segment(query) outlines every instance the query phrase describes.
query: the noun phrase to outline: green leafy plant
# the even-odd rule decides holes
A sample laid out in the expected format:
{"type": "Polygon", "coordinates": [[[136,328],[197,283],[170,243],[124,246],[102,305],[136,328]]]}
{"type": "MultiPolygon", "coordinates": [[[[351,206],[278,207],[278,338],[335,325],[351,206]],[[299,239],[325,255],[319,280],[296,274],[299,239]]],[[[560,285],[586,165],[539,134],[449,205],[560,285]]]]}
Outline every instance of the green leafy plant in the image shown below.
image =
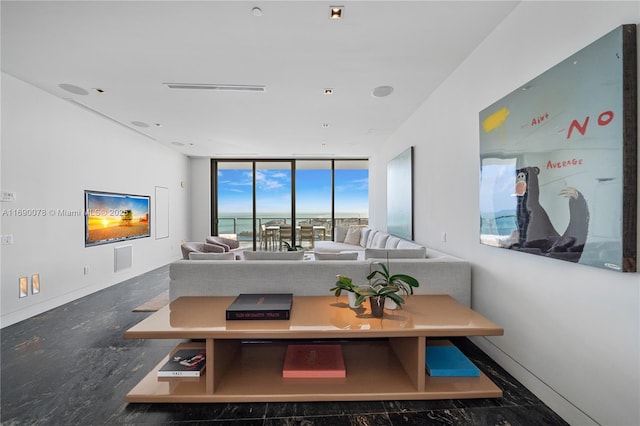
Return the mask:
{"type": "Polygon", "coordinates": [[[369,287],[358,287],[356,303],[361,305],[367,298],[374,297],[389,297],[399,306],[405,303],[405,301],[401,294],[410,295],[414,293],[413,289],[419,286],[419,281],[415,278],[406,274],[397,274],[391,275],[388,266],[382,263],[375,263],[382,269],[376,269],[367,276],[367,280],[369,280],[369,287]]]}
{"type": "Polygon", "coordinates": [[[285,246],[287,251],[300,251],[304,250],[303,246],[299,245],[295,245],[293,246],[287,242],[286,241],[282,241],[285,246]]]}
{"type": "Polygon", "coordinates": [[[352,279],[346,276],[342,275],[336,275],[337,280],[334,287],[329,290],[335,293],[336,298],[341,295],[342,291],[351,292],[357,295],[359,290],[359,287],[353,283],[352,279]]]}

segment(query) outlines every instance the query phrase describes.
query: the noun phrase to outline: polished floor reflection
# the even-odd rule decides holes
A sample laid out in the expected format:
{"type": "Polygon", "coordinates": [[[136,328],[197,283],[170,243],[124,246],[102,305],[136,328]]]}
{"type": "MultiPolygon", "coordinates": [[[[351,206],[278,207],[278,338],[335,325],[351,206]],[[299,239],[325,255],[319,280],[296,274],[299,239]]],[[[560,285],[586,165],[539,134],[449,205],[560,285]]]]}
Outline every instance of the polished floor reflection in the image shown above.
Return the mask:
{"type": "Polygon", "coordinates": [[[124,340],[123,332],[151,313],[131,312],[135,307],[168,289],[168,267],[163,267],[3,329],[1,333],[1,425],[136,425],[183,424],[194,425],[217,424],[262,425],[560,425],[566,423],[481,351],[466,339],[456,339],[456,344],[505,392],[502,399],[487,399],[426,401],[393,401],[294,403],[166,404],[131,404],[124,401],[125,395],[175,345],[176,341],[148,340],[124,340]]]}

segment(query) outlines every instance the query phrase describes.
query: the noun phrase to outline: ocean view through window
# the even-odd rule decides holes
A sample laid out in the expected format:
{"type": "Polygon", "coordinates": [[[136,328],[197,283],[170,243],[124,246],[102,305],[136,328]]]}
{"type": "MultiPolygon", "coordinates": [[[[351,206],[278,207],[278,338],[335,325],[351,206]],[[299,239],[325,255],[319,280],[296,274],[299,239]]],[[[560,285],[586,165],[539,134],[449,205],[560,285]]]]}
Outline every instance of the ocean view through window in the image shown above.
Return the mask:
{"type": "Polygon", "coordinates": [[[212,189],[212,231],[216,235],[233,234],[247,248],[280,250],[282,246],[279,230],[280,225],[293,225],[293,236],[284,240],[290,245],[298,245],[297,235],[301,225],[313,225],[315,239],[332,239],[333,226],[340,224],[368,224],[368,160],[254,160],[242,161],[212,160],[213,181],[212,189]]]}

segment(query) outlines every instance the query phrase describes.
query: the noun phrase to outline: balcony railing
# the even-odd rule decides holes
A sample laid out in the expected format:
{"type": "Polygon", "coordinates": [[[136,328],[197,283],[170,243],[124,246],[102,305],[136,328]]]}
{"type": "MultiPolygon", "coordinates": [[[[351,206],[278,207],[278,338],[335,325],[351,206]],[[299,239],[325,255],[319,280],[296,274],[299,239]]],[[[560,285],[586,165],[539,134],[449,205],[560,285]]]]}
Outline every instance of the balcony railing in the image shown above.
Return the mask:
{"type": "MultiPolygon", "coordinates": [[[[218,217],[218,234],[235,234],[239,241],[253,241],[253,218],[228,217],[218,217]]],[[[304,224],[311,224],[315,226],[320,226],[325,228],[324,234],[326,239],[331,239],[333,227],[340,225],[368,225],[368,218],[356,217],[350,217],[348,218],[335,218],[333,224],[330,218],[301,218],[297,219],[297,225],[304,224]]],[[[257,224],[256,228],[259,230],[263,224],[266,226],[276,226],[282,224],[286,224],[292,219],[281,217],[260,217],[256,218],[257,224]]],[[[256,237],[256,241],[259,241],[260,233],[256,237]]]]}

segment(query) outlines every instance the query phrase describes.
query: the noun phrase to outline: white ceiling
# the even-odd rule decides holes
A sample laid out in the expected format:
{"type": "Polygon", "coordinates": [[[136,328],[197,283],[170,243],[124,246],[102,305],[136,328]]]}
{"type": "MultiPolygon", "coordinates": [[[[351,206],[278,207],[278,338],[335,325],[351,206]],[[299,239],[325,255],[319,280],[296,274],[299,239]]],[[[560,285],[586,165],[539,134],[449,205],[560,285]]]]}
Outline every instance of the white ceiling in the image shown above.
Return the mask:
{"type": "Polygon", "coordinates": [[[251,1],[71,1],[19,2],[1,1],[1,70],[64,99],[71,99],[188,156],[367,157],[389,137],[514,8],[518,1],[251,1]],[[205,90],[170,89],[162,83],[188,83],[265,85],[264,93],[246,93],[205,90]],[[379,99],[371,95],[374,88],[383,85],[394,86],[393,94],[379,99]],[[331,4],[345,7],[342,21],[328,19],[331,4]],[[89,95],[77,95],[61,89],[58,84],[70,84],[86,89],[89,95]],[[263,16],[255,16],[251,9],[258,6],[263,16]],[[324,88],[333,88],[334,95],[324,95],[324,88]],[[148,123],[149,127],[136,127],[132,122],[148,123]]]}

